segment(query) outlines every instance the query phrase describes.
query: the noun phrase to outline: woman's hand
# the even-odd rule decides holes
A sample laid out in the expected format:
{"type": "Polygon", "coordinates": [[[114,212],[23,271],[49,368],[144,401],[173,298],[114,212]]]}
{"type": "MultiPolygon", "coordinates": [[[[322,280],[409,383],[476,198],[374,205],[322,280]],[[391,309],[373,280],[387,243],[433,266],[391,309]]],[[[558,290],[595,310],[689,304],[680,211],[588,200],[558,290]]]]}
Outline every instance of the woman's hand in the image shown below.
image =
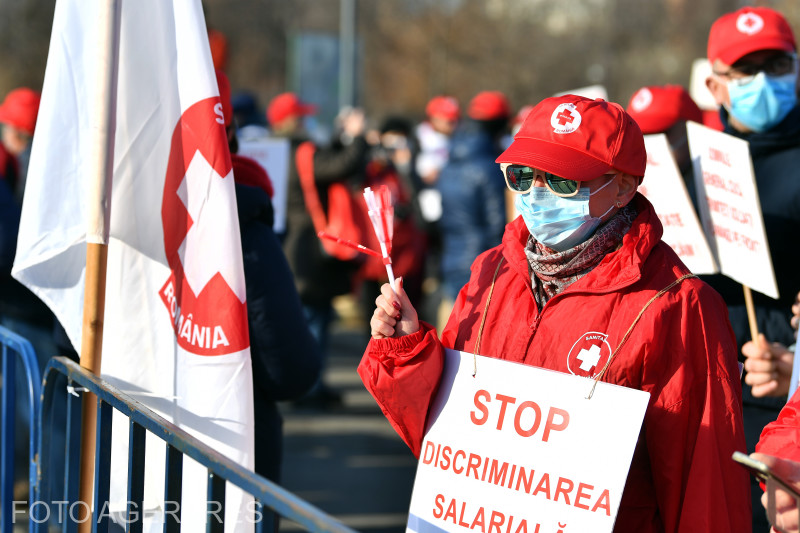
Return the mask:
{"type": "Polygon", "coordinates": [[[376,300],[376,308],[370,321],[371,331],[371,337],[378,339],[393,337],[398,337],[414,333],[419,330],[419,322],[417,313],[403,288],[403,278],[396,278],[397,294],[393,292],[390,283],[383,284],[381,288],[381,294],[376,300]]]}

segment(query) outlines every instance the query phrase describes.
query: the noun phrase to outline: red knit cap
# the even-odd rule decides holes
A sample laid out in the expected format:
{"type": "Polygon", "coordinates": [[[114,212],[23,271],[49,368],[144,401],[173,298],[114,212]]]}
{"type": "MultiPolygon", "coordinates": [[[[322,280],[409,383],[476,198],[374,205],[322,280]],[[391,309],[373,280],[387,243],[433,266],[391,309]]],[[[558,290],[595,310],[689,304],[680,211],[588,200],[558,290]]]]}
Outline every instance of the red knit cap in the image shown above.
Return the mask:
{"type": "Polygon", "coordinates": [[[0,123],[8,124],[31,135],[34,133],[37,116],[40,102],[40,93],[28,88],[23,87],[10,91],[0,106],[0,123]]]}

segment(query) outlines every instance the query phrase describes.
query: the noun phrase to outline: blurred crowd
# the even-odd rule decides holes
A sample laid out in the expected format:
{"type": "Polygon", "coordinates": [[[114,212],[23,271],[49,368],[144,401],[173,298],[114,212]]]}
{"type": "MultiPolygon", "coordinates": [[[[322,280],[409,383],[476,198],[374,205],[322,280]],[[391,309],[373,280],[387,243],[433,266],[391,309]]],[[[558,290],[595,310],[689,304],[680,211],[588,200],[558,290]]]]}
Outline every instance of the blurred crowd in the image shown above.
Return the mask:
{"type": "MultiPolygon", "coordinates": [[[[268,454],[275,460],[256,462],[256,468],[272,479],[280,479],[280,418],[274,402],[286,400],[317,408],[334,409],[343,403],[339,393],[324,380],[332,324],[338,318],[335,304],[344,296],[351,302],[366,337],[380,287],[389,280],[385,260],[363,253],[336,254],[319,236],[319,214],[330,223],[333,186],[342,184],[357,201],[366,187],[389,189],[393,208],[391,263],[393,274],[423,321],[433,325],[441,335],[460,292],[470,279],[470,267],[476,256],[501,244],[506,226],[519,215],[496,160],[511,144],[537,102],[512,103],[502,91],[489,85],[466,102],[445,94],[432,95],[424,108],[390,116],[370,116],[358,107],[342,108],[333,123],[317,131],[316,106],[289,91],[263,99],[246,88],[231,86],[224,73],[227,51],[225,37],[212,29],[209,36],[223,100],[232,155],[239,153],[239,143],[281,139],[289,144],[286,176],[270,175],[244,151],[233,158],[241,223],[244,248],[264,247],[280,257],[277,263],[248,265],[245,259],[257,395],[264,397],[256,409],[267,414],[262,440],[279,444],[268,454]],[[256,286],[256,279],[276,279],[285,277],[282,293],[260,298],[268,289],[256,286]],[[285,225],[272,228],[278,189],[285,191],[285,225]],[[294,379],[293,384],[269,381],[276,376],[294,379]],[[299,350],[309,356],[301,360],[288,354],[299,350]],[[309,342],[298,349],[297,337],[309,342]]],[[[629,97],[625,109],[644,134],[665,134],[692,201],[696,204],[693,168],[688,146],[686,124],[689,120],[749,141],[757,184],[781,299],[756,298],[760,337],[751,340],[740,287],[720,275],[702,278],[724,297],[743,367],[743,413],[748,452],[754,452],[763,428],[777,418],[787,399],[800,306],[796,298],[800,290],[795,237],[800,219],[800,180],[796,177],[800,154],[800,107],[797,103],[798,60],[794,33],[780,14],[768,8],[747,8],[721,17],[709,32],[707,97],[698,105],[685,87],[676,84],[644,86],[629,97]],[[758,30],[740,32],[743,24],[761,25],[758,30]]],[[[0,323],[30,339],[41,356],[72,351],[49,310],[10,275],[39,96],[31,87],[11,90],[0,106],[0,323]]],[[[770,526],[754,506],[754,531],[766,531],[770,526]]],[[[760,505],[761,489],[753,482],[753,505],[760,505]]],[[[783,423],[800,435],[800,428],[783,413],[783,423]]],[[[362,245],[376,247],[374,236],[365,235],[362,245]]]]}

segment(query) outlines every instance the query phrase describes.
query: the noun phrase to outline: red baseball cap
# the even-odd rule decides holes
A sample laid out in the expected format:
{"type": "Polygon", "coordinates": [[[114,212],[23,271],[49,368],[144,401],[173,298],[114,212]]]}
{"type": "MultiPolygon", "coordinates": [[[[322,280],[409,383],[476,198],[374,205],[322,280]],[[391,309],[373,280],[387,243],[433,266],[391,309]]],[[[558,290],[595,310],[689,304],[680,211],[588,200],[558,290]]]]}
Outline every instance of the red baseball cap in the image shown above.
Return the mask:
{"type": "Polygon", "coordinates": [[[501,91],[482,91],[473,97],[469,104],[467,112],[468,116],[475,120],[491,120],[508,119],[511,115],[511,108],[507,98],[501,91]]]}
{"type": "Polygon", "coordinates": [[[513,163],[527,165],[569,179],[587,182],[615,169],[640,178],[644,175],[646,164],[646,154],[642,132],[637,124],[620,105],[600,99],[591,99],[575,95],[564,95],[545,99],[534,107],[527,116],[510,146],[495,161],[499,163],[513,163]]]}
{"type": "Polygon", "coordinates": [[[763,50],[782,50],[788,52],[794,52],[796,48],[795,38],[791,28],[785,18],[777,11],[767,7],[744,7],[736,11],[723,15],[715,21],[710,30],[707,51],[708,59],[713,63],[717,58],[727,65],[732,65],[747,54],[763,50]]]}
{"type": "Polygon", "coordinates": [[[625,111],[637,122],[643,134],[664,133],[678,121],[687,120],[702,123],[703,119],[702,112],[686,90],[680,85],[665,85],[643,87],[633,94],[625,111]]]}
{"type": "Polygon", "coordinates": [[[231,100],[231,89],[229,80],[226,74],[222,70],[218,69],[215,72],[221,101],[224,121],[226,127],[230,125],[232,121],[233,111],[231,100]]]}
{"type": "Polygon", "coordinates": [[[278,95],[272,99],[268,106],[267,113],[267,117],[270,124],[274,125],[292,116],[301,116],[310,115],[316,113],[317,109],[316,105],[303,103],[295,93],[287,92],[278,95]]]}
{"type": "Polygon", "coordinates": [[[28,88],[23,87],[15,89],[9,92],[2,104],[0,104],[0,123],[8,124],[31,135],[34,133],[37,116],[41,97],[40,93],[28,88]]]}
{"type": "Polygon", "coordinates": [[[436,117],[440,117],[450,121],[457,121],[460,117],[460,107],[458,101],[454,98],[450,96],[436,96],[430,100],[426,106],[426,115],[431,118],[436,117]]]}

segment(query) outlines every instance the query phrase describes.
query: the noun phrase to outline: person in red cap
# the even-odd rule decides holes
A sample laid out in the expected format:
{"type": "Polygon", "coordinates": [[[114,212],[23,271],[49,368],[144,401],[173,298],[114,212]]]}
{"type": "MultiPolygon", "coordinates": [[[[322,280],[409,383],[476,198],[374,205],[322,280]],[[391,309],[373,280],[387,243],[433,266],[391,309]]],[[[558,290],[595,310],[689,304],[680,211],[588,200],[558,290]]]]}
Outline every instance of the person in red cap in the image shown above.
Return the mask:
{"type": "Polygon", "coordinates": [[[432,326],[420,320],[400,287],[395,295],[387,284],[383,287],[371,320],[372,336],[359,366],[359,375],[390,421],[415,454],[419,455],[428,413],[443,370],[444,347],[591,378],[648,392],[650,398],[613,531],[642,533],[711,531],[750,532],[750,506],[747,474],[729,458],[734,451],[744,449],[740,385],[735,342],[725,315],[724,302],[710,287],[692,275],[668,245],[661,241],[662,227],[652,205],[636,191],[647,166],[643,137],[637,124],[618,104],[571,95],[546,98],[531,110],[509,148],[497,158],[505,184],[515,195],[519,217],[507,225],[502,244],[481,254],[473,263],[471,277],[460,293],[441,339],[432,326]],[[590,344],[599,356],[590,361],[578,361],[577,344],[590,351],[590,344]]]}
{"type": "Polygon", "coordinates": [[[665,134],[675,161],[686,183],[687,189],[694,203],[695,193],[691,156],[689,151],[686,124],[687,120],[703,124],[703,113],[685,88],[679,85],[644,86],[633,94],[626,109],[628,113],[637,123],[644,134],[665,134]]]}
{"type": "MultiPolygon", "coordinates": [[[[295,93],[287,92],[274,97],[267,106],[267,116],[272,136],[287,139],[290,144],[290,159],[287,189],[286,232],[283,238],[283,249],[293,273],[295,282],[310,328],[322,351],[323,363],[327,359],[329,327],[334,317],[332,302],[334,297],[351,292],[354,275],[360,264],[356,261],[343,261],[327,254],[321,245],[304,195],[298,171],[298,146],[310,140],[302,119],[316,112],[316,106],[303,102],[295,93]]],[[[367,157],[368,146],[365,136],[365,116],[361,109],[349,109],[339,115],[341,133],[330,147],[315,146],[311,163],[314,183],[320,199],[327,199],[329,186],[334,183],[344,183],[353,190],[362,190],[367,157]]],[[[321,380],[301,402],[311,406],[334,407],[341,403],[341,397],[337,391],[321,380]]]]}
{"type": "Polygon", "coordinates": [[[295,93],[287,92],[278,95],[271,100],[267,109],[267,118],[272,130],[276,135],[293,134],[300,130],[302,126],[301,122],[303,117],[316,114],[317,109],[315,105],[302,102],[295,93]]]}
{"type": "MultiPolygon", "coordinates": [[[[771,349],[777,343],[785,347],[795,343],[795,333],[790,324],[790,310],[800,287],[800,254],[795,237],[800,221],[800,182],[797,178],[797,169],[800,165],[800,107],[797,99],[798,73],[797,43],[792,29],[782,13],[767,7],[745,7],[718,17],[711,27],[708,38],[707,55],[713,71],[705,83],[721,108],[720,116],[725,132],[748,142],[769,250],[780,297],[776,300],[757,293],[753,294],[758,329],[766,339],[752,339],[741,285],[720,275],[708,280],[720,293],[727,303],[737,343],[746,357],[743,395],[745,424],[747,429],[748,451],[752,452],[765,425],[776,417],[784,402],[782,397],[758,397],[764,390],[750,388],[772,380],[773,373],[781,370],[781,352],[771,349]],[[749,372],[764,361],[775,364],[774,372],[749,372]]],[[[754,514],[754,530],[768,527],[762,511],[754,514]]],[[[754,478],[752,484],[754,506],[763,492],[754,478]]],[[[795,460],[800,459],[799,447],[795,460]]]]}
{"type": "Polygon", "coordinates": [[[497,179],[496,157],[502,152],[501,140],[508,131],[511,108],[506,96],[498,91],[484,91],[475,95],[469,103],[467,111],[468,118],[459,124],[451,139],[449,160],[442,170],[436,183],[436,188],[441,197],[442,212],[438,226],[441,242],[440,274],[444,296],[440,304],[438,326],[444,327],[459,291],[470,277],[470,264],[478,254],[499,244],[501,240],[506,221],[505,198],[505,187],[502,181],[497,179]]]}
{"type": "Polygon", "coordinates": [[[29,157],[40,101],[40,93],[26,87],[22,87],[10,91],[0,106],[0,123],[2,127],[2,146],[0,146],[0,172],[11,186],[19,202],[21,202],[29,157]]]}
{"type": "Polygon", "coordinates": [[[416,170],[424,185],[434,185],[439,173],[446,163],[449,155],[450,138],[455,130],[461,115],[460,107],[458,101],[451,96],[440,95],[432,98],[428,103],[425,110],[427,119],[418,125],[415,132],[419,146],[419,151],[415,162],[416,170]]]}

